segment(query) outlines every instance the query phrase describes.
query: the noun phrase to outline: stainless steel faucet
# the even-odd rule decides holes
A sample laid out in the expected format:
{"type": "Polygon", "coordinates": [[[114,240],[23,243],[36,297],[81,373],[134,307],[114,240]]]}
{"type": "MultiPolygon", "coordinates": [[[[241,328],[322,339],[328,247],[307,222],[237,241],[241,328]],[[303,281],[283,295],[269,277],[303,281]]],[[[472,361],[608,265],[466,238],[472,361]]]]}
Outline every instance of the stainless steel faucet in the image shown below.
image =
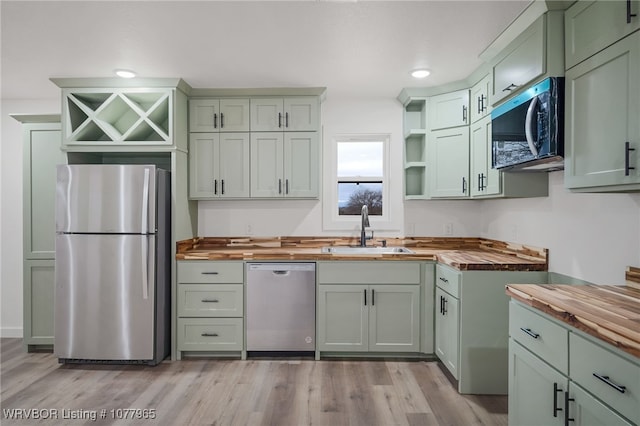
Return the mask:
{"type": "Polygon", "coordinates": [[[366,227],[370,227],[370,225],[368,215],[368,208],[366,204],[365,203],[362,207],[361,212],[361,227],[360,246],[362,247],[366,247],[366,230],[365,232],[366,227]]]}

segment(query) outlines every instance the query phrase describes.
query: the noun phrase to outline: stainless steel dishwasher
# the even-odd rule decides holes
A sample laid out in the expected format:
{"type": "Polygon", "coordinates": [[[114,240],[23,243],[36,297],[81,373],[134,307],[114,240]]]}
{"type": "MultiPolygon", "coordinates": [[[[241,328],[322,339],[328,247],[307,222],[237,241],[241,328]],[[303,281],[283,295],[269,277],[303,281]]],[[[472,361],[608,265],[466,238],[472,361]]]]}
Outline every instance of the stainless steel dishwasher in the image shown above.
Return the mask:
{"type": "Polygon", "coordinates": [[[246,316],[247,320],[246,335],[247,351],[262,352],[306,352],[315,350],[315,283],[315,263],[246,263],[247,286],[246,291],[246,316]]]}

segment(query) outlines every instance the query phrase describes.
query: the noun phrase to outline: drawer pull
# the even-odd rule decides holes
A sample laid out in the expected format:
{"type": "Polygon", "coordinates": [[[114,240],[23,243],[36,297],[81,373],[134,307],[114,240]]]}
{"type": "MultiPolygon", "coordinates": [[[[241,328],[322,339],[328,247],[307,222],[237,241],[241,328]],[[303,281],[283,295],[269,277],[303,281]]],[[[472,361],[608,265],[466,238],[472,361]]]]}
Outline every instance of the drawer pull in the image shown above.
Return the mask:
{"type": "Polygon", "coordinates": [[[626,387],[624,386],[613,383],[610,379],[609,376],[603,376],[593,372],[593,376],[620,392],[621,393],[625,393],[626,391],[626,387]]]}
{"type": "Polygon", "coordinates": [[[554,391],[553,402],[553,417],[557,417],[558,410],[559,411],[563,411],[561,410],[563,409],[558,407],[558,395],[556,394],[563,392],[562,389],[559,388],[558,384],[554,382],[553,391],[554,391]]]}
{"type": "Polygon", "coordinates": [[[442,277],[439,277],[439,280],[445,283],[448,283],[449,282],[446,278],[442,277]]]}
{"type": "Polygon", "coordinates": [[[218,272],[214,271],[204,271],[206,272],[201,272],[201,274],[206,275],[218,275],[218,272]]]}
{"type": "Polygon", "coordinates": [[[219,303],[219,300],[217,299],[202,299],[201,302],[204,303],[219,303]]]}
{"type": "Polygon", "coordinates": [[[524,332],[526,334],[534,338],[534,339],[538,339],[540,336],[539,334],[532,331],[531,329],[527,328],[520,328],[520,330],[524,332]]]}
{"type": "Polygon", "coordinates": [[[568,391],[564,393],[565,414],[564,412],[564,424],[565,426],[569,426],[569,422],[574,422],[575,420],[574,418],[570,418],[569,415],[569,402],[574,402],[575,400],[574,398],[570,398],[569,396],[569,392],[568,391]]]}
{"type": "Polygon", "coordinates": [[[200,336],[205,337],[218,337],[218,334],[216,333],[209,333],[205,332],[200,334],[202,335],[200,336]]]}

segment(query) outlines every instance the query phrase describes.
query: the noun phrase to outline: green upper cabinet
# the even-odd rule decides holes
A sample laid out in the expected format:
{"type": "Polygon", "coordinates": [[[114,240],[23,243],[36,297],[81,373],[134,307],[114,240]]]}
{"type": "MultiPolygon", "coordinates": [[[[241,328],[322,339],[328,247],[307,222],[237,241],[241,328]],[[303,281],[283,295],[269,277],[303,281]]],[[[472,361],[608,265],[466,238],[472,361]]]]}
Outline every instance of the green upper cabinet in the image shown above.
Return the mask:
{"type": "Polygon", "coordinates": [[[429,139],[429,176],[430,194],[432,198],[451,197],[468,197],[469,193],[469,126],[463,126],[455,128],[431,131],[429,139]]]}
{"type": "Polygon", "coordinates": [[[636,32],[575,66],[566,72],[565,143],[565,187],[587,192],[640,190],[640,32],[636,32]]]}
{"type": "Polygon", "coordinates": [[[540,17],[518,36],[493,59],[493,78],[491,102],[495,104],[508,97],[526,88],[528,84],[545,76],[562,76],[564,72],[563,37],[563,11],[549,11],[540,17]]]}
{"type": "Polygon", "coordinates": [[[251,171],[250,176],[250,193],[252,198],[317,198],[319,194],[319,162],[320,153],[317,132],[299,132],[293,133],[271,132],[251,132],[250,140],[251,171]]]}
{"type": "Polygon", "coordinates": [[[474,123],[480,119],[488,115],[492,111],[490,97],[492,94],[492,78],[491,74],[488,74],[471,88],[470,93],[469,109],[470,111],[470,123],[474,123]]]}
{"type": "Polygon", "coordinates": [[[565,11],[565,63],[567,70],[640,28],[640,4],[639,0],[619,1],[588,1],[580,0],[565,11]]]}
{"type": "Polygon", "coordinates": [[[250,124],[249,119],[250,115],[249,98],[231,98],[227,99],[189,99],[189,132],[248,132],[250,128],[250,124]]]}
{"type": "Polygon", "coordinates": [[[496,169],[491,168],[492,158],[490,146],[491,142],[491,116],[486,116],[482,119],[474,123],[470,126],[470,150],[471,154],[470,175],[470,193],[472,197],[493,195],[500,194],[500,172],[496,169]]]}
{"type": "Polygon", "coordinates": [[[249,162],[249,133],[191,133],[189,139],[189,194],[191,199],[234,198],[249,198],[250,175],[249,162]]]}
{"type": "Polygon", "coordinates": [[[411,98],[405,103],[403,111],[404,149],[404,195],[406,199],[423,199],[428,197],[427,186],[427,164],[426,160],[427,146],[427,97],[411,98]]]}
{"type": "Polygon", "coordinates": [[[302,97],[268,98],[252,98],[250,102],[251,106],[251,123],[250,127],[252,132],[287,131],[317,131],[319,127],[319,101],[318,97],[302,97]]]}
{"type": "Polygon", "coordinates": [[[23,125],[24,138],[23,161],[23,182],[24,244],[24,257],[28,259],[53,259],[55,255],[55,205],[56,183],[56,165],[66,163],[65,157],[60,149],[61,145],[61,139],[60,122],[56,123],[27,123],[23,125]]]}
{"type": "Polygon", "coordinates": [[[469,110],[469,90],[466,89],[434,96],[430,97],[428,101],[428,123],[431,130],[441,129],[468,125],[470,121],[469,110]]]}

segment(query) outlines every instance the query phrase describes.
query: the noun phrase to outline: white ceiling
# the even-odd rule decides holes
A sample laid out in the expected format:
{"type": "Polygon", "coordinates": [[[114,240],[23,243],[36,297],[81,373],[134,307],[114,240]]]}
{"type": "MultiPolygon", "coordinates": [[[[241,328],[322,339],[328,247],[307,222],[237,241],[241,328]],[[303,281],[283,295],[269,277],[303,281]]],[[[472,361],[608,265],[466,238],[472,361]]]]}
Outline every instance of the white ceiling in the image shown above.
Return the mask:
{"type": "Polygon", "coordinates": [[[327,86],[327,95],[386,97],[395,97],[403,87],[433,86],[466,78],[481,62],[478,56],[529,4],[529,0],[477,1],[234,1],[230,2],[212,1],[66,1],[1,1],[1,68],[2,98],[53,98],[59,96],[59,89],[49,81],[49,77],[112,77],[115,68],[134,69],[141,77],[181,77],[194,88],[327,86]],[[409,76],[409,70],[427,66],[433,74],[425,80],[418,81],[409,76]]]}

